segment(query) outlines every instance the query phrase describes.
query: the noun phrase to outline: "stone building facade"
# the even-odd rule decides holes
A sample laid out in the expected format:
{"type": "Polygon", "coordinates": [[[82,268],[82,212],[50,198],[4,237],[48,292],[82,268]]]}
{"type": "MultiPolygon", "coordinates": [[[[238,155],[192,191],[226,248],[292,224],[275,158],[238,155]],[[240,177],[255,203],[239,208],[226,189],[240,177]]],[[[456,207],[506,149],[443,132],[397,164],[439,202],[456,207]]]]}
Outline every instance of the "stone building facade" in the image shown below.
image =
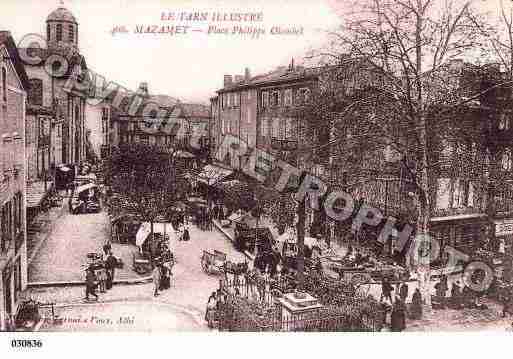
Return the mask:
{"type": "Polygon", "coordinates": [[[26,287],[27,281],[26,213],[25,208],[26,176],[24,153],[25,149],[25,119],[26,93],[29,86],[28,79],[15,44],[9,32],[1,31],[0,36],[0,199],[0,330],[9,329],[12,324],[12,317],[16,312],[20,299],[20,294],[26,287]]]}
{"type": "Polygon", "coordinates": [[[78,39],[78,23],[70,11],[61,7],[49,14],[46,20],[47,31],[44,45],[39,48],[19,48],[23,61],[33,89],[29,103],[54,111],[56,116],[50,126],[51,133],[49,137],[57,139],[51,147],[51,164],[56,165],[63,163],[73,163],[77,164],[85,160],[85,104],[88,93],[77,86],[83,79],[83,75],[88,68],[84,58],[79,52],[78,39]]]}

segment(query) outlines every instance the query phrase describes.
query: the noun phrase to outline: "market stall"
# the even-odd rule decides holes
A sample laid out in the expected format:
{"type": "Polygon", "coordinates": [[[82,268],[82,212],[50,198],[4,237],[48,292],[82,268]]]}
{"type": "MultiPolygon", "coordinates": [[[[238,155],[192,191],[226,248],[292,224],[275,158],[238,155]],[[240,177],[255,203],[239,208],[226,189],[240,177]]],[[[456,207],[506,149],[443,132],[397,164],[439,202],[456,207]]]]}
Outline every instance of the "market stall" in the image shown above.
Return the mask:
{"type": "Polygon", "coordinates": [[[116,216],[111,219],[111,241],[123,244],[136,244],[136,234],[141,224],[140,220],[137,215],[125,213],[116,216]]]}
{"type": "Polygon", "coordinates": [[[268,227],[261,225],[260,220],[249,213],[245,213],[241,211],[236,211],[228,219],[235,224],[234,234],[235,232],[235,246],[237,249],[242,251],[247,250],[253,252],[256,246],[264,246],[274,240],[271,232],[268,227]]]}
{"type": "Polygon", "coordinates": [[[69,209],[72,214],[87,213],[96,213],[101,210],[100,203],[100,196],[99,189],[94,183],[89,183],[84,185],[76,187],[73,192],[72,196],[70,196],[69,203],[69,209]]]}
{"type": "Polygon", "coordinates": [[[152,224],[148,222],[144,222],[140,226],[136,234],[136,245],[139,249],[137,253],[134,254],[133,261],[133,268],[137,273],[142,274],[147,273],[151,270],[152,262],[160,262],[165,264],[170,262],[174,262],[174,258],[171,249],[171,241],[178,240],[179,236],[171,223],[167,223],[157,222],[153,223],[153,240],[150,240],[152,231],[152,224]]]}

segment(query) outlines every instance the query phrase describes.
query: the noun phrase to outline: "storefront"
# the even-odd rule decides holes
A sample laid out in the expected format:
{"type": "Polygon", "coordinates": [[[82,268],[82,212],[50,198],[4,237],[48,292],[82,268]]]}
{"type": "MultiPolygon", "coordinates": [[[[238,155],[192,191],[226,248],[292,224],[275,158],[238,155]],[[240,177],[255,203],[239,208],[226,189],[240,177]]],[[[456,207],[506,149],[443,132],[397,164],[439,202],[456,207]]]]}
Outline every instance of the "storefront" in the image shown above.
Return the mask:
{"type": "Polygon", "coordinates": [[[480,213],[474,213],[472,214],[462,214],[431,218],[430,222],[431,226],[431,233],[438,242],[442,252],[445,247],[449,246],[471,256],[477,249],[481,248],[486,242],[489,224],[486,214],[480,213]]]}

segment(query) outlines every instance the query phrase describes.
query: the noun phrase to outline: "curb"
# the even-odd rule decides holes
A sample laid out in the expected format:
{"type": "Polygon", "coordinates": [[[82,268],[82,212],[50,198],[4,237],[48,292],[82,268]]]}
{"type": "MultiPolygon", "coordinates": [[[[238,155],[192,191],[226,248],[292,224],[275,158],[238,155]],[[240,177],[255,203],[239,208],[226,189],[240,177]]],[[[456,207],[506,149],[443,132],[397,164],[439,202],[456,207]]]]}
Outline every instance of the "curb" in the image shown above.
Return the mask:
{"type": "MultiPolygon", "coordinates": [[[[229,241],[233,243],[235,242],[233,237],[223,228],[222,227],[217,221],[214,220],[212,221],[214,225],[229,241]]],[[[249,260],[253,261],[254,259],[254,255],[253,255],[248,251],[244,251],[240,253],[243,253],[249,260]]]]}
{"type": "MultiPolygon", "coordinates": [[[[56,287],[80,286],[85,286],[85,281],[59,281],[57,282],[32,282],[27,284],[27,288],[35,288],[56,287]]],[[[149,277],[145,277],[133,279],[117,280],[113,281],[113,285],[133,285],[144,284],[152,282],[153,280],[151,276],[147,276],[149,277]]]]}

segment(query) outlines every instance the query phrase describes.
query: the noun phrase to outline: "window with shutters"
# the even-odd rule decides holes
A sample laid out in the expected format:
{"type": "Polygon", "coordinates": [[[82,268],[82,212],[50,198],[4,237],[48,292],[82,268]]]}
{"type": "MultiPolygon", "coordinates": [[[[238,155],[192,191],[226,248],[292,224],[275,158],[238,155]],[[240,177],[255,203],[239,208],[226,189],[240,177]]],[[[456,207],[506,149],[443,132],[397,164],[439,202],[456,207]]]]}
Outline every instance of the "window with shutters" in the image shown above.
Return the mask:
{"type": "Polygon", "coordinates": [[[310,95],[310,90],[307,88],[302,88],[297,91],[297,95],[296,100],[297,98],[297,103],[300,104],[306,103],[309,99],[310,95]]]}
{"type": "Polygon", "coordinates": [[[286,119],[278,119],[279,125],[279,130],[278,139],[282,140],[285,139],[286,129],[287,123],[286,119]]]}
{"type": "Polygon", "coordinates": [[[56,27],[56,40],[58,41],[62,41],[63,31],[62,24],[57,24],[56,27]]]}
{"type": "Polygon", "coordinates": [[[271,137],[274,138],[279,138],[280,134],[280,122],[278,118],[272,118],[271,129],[271,137]]]}
{"type": "Polygon", "coordinates": [[[265,92],[262,92],[262,108],[266,108],[268,107],[269,99],[269,94],[266,90],[265,92]]]}
{"type": "Polygon", "coordinates": [[[510,124],[509,117],[504,113],[502,113],[500,117],[499,124],[499,130],[509,130],[510,124]]]}
{"type": "Polygon", "coordinates": [[[291,106],[292,104],[292,89],[286,89],[284,93],[284,105],[287,106],[291,106]]]}
{"type": "Polygon", "coordinates": [[[74,26],[73,24],[69,24],[68,29],[68,33],[69,39],[71,42],[75,42],[75,37],[74,26]]]}
{"type": "Polygon", "coordinates": [[[261,122],[261,129],[260,133],[261,137],[266,137],[269,135],[269,131],[268,122],[267,118],[263,118],[261,122]]]}
{"type": "Polygon", "coordinates": [[[274,107],[277,106],[279,106],[280,102],[280,92],[278,91],[273,91],[271,94],[270,105],[274,107]]]}

